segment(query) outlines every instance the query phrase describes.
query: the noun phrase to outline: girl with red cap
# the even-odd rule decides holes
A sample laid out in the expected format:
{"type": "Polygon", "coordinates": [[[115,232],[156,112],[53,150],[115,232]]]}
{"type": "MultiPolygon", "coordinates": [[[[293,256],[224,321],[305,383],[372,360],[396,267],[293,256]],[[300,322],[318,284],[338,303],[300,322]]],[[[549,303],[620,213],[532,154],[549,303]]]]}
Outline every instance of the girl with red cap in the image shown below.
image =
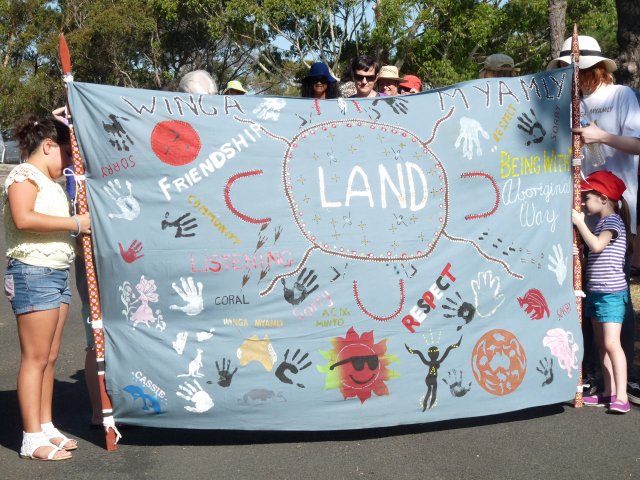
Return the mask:
{"type": "Polygon", "coordinates": [[[628,287],[624,270],[626,250],[632,248],[629,208],[622,195],[626,188],[625,184],[614,174],[608,171],[596,171],[589,175],[581,184],[586,214],[598,218],[596,228],[591,232],[585,222],[585,213],[573,209],[572,220],[589,250],[585,274],[586,293],[585,308],[585,315],[591,319],[603,373],[604,389],[601,393],[583,397],[585,406],[608,407],[610,413],[627,413],[630,409],[627,393],[627,363],[620,339],[621,329],[629,296],[628,287]]]}

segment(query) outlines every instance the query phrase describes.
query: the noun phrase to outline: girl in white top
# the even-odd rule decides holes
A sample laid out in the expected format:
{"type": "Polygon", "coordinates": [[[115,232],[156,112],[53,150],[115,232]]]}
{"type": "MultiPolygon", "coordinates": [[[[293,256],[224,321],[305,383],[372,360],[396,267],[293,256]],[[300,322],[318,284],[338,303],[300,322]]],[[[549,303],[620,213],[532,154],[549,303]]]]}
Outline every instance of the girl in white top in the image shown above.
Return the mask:
{"type": "Polygon", "coordinates": [[[14,136],[27,160],[13,169],[5,181],[2,198],[8,262],[5,278],[5,291],[16,317],[21,349],[21,359],[17,385],[17,390],[24,431],[20,457],[42,460],[63,460],[71,457],[69,450],[77,449],[77,442],[66,437],[55,428],[52,422],[52,408],[54,371],[70,300],[69,280],[69,268],[75,256],[72,238],[82,233],[90,233],[89,214],[70,216],[68,199],[61,186],[55,182],[70,163],[70,137],[68,127],[50,117],[44,119],[28,116],[14,128],[14,136]]]}

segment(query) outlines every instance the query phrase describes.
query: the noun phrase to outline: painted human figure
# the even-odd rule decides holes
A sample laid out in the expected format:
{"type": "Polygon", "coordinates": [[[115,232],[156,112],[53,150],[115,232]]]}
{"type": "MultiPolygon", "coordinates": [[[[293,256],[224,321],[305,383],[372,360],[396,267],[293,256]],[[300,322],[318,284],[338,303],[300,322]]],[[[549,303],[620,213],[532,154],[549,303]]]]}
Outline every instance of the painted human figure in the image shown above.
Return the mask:
{"type": "Polygon", "coordinates": [[[142,303],[131,316],[131,321],[136,325],[140,324],[140,323],[144,324],[149,328],[151,323],[155,322],[155,318],[152,310],[148,303],[148,300],[141,297],[138,298],[142,303]]]}
{"type": "Polygon", "coordinates": [[[452,349],[460,347],[462,337],[457,343],[449,346],[445,351],[441,358],[439,358],[439,350],[437,346],[433,346],[428,349],[429,360],[427,360],[421,351],[412,349],[405,344],[405,347],[410,354],[418,355],[421,360],[428,368],[428,373],[425,379],[427,390],[423,402],[423,413],[427,407],[432,409],[437,397],[437,378],[438,370],[452,349]],[[429,403],[429,398],[432,401],[429,403]]]}
{"type": "Polygon", "coordinates": [[[128,304],[129,309],[136,303],[140,302],[139,306],[133,313],[130,318],[133,323],[134,329],[138,324],[143,324],[150,328],[150,324],[162,319],[161,316],[156,317],[149,303],[158,301],[158,295],[156,292],[156,286],[154,281],[145,279],[143,275],[140,282],[136,287],[139,293],[138,298],[128,304]]]}

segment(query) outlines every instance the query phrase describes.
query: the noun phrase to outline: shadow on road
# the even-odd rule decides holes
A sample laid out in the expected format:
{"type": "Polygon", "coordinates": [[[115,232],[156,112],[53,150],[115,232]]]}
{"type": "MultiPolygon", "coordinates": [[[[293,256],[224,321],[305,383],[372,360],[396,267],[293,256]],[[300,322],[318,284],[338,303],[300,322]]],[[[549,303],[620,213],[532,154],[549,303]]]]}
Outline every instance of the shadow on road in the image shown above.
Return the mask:
{"type": "MultiPolygon", "coordinates": [[[[120,432],[124,435],[122,442],[130,445],[167,446],[165,445],[202,446],[243,445],[289,443],[299,443],[355,441],[410,434],[418,434],[527,420],[561,414],[565,409],[565,405],[557,404],[490,416],[391,427],[340,431],[252,431],[230,430],[194,430],[159,428],[123,425],[120,432]]],[[[85,384],[84,371],[80,370],[70,377],[76,382],[55,381],[54,417],[59,428],[70,436],[89,442],[100,447],[104,447],[104,435],[100,429],[91,429],[90,424],[91,412],[85,384]]],[[[21,432],[15,429],[15,418],[3,414],[0,418],[0,431],[7,433],[0,438],[0,445],[14,451],[19,449],[21,438],[21,432]]],[[[5,412],[19,412],[16,390],[0,391],[0,404],[5,412]]]]}
{"type": "Polygon", "coordinates": [[[369,429],[338,431],[250,431],[228,430],[191,430],[139,427],[126,431],[126,445],[151,445],[156,446],[169,445],[207,445],[211,446],[232,445],[248,445],[278,443],[300,443],[353,441],[384,438],[400,435],[417,434],[495,424],[521,421],[562,414],[566,405],[556,404],[485,417],[461,419],[421,424],[369,429]]]}
{"type": "MultiPolygon", "coordinates": [[[[94,444],[100,447],[104,447],[104,436],[101,430],[92,430],[90,426],[91,410],[86,388],[83,369],[70,376],[75,382],[54,381],[54,396],[53,415],[57,427],[68,435],[94,444]]],[[[16,418],[19,411],[17,392],[13,390],[0,391],[0,404],[5,415],[0,415],[0,431],[4,432],[0,437],[0,445],[10,450],[18,451],[22,440],[22,432],[16,429],[16,423],[21,424],[16,418]],[[15,415],[7,414],[7,412],[15,413],[15,415]]]]}

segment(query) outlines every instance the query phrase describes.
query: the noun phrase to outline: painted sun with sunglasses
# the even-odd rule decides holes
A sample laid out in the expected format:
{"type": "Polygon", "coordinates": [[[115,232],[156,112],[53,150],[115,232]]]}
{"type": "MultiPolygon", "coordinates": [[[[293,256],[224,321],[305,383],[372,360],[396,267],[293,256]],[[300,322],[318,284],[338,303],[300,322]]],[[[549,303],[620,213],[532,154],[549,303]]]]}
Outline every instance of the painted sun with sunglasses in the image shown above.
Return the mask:
{"type": "Polygon", "coordinates": [[[317,367],[320,372],[326,374],[325,389],[331,389],[340,388],[344,399],[358,397],[363,404],[374,393],[379,396],[388,395],[389,391],[385,382],[398,376],[397,372],[387,368],[390,363],[399,359],[394,355],[386,354],[386,338],[375,344],[373,331],[365,332],[359,335],[352,326],[347,332],[344,338],[338,337],[332,339],[333,350],[320,352],[329,363],[317,367]]]}

